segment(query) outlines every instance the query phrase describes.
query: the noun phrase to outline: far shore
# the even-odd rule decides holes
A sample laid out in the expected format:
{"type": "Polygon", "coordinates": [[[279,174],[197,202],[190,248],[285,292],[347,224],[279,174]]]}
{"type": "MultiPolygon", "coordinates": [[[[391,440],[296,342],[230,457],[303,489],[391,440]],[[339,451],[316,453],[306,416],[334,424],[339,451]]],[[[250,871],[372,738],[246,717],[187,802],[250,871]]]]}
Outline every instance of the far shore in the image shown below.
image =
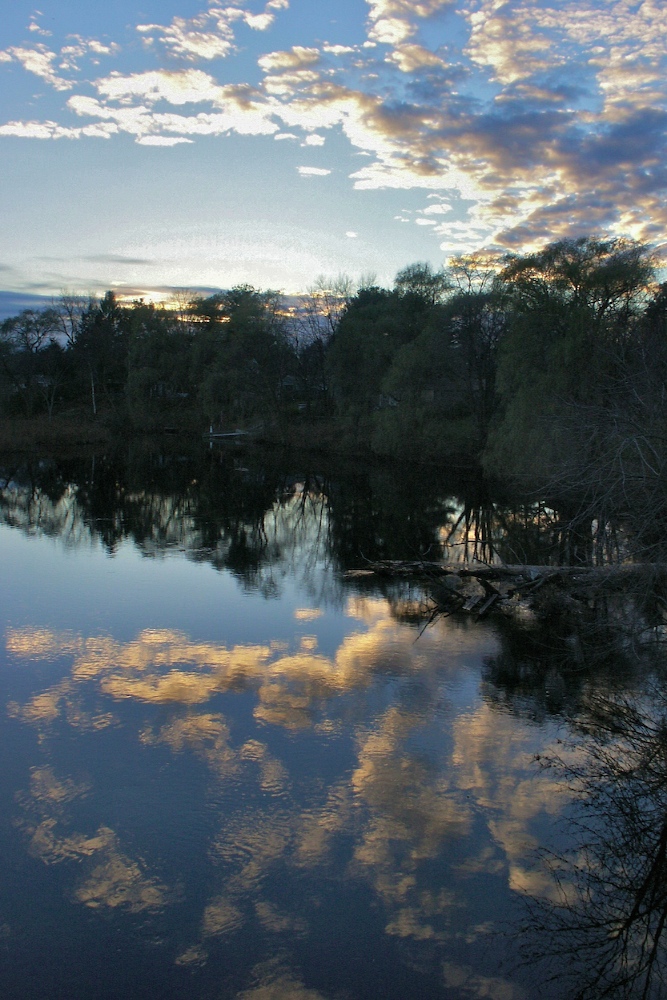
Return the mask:
{"type": "MultiPolygon", "coordinates": [[[[187,426],[179,427],[173,424],[145,429],[130,425],[119,428],[106,415],[94,420],[89,416],[75,413],[55,415],[50,421],[44,414],[31,417],[0,417],[0,452],[20,454],[47,452],[55,455],[91,447],[109,446],[122,440],[157,439],[168,441],[187,438],[190,442],[201,441],[206,436],[204,431],[187,426]]],[[[292,448],[362,457],[370,456],[370,449],[345,447],[333,423],[325,421],[307,425],[302,421],[280,429],[270,429],[250,436],[255,442],[292,448]]]]}
{"type": "Polygon", "coordinates": [[[0,418],[0,450],[5,452],[32,453],[45,449],[51,451],[67,450],[89,445],[105,444],[112,440],[113,434],[105,423],[83,419],[79,416],[64,416],[58,415],[49,420],[43,416],[24,418],[18,417],[0,418]]]}

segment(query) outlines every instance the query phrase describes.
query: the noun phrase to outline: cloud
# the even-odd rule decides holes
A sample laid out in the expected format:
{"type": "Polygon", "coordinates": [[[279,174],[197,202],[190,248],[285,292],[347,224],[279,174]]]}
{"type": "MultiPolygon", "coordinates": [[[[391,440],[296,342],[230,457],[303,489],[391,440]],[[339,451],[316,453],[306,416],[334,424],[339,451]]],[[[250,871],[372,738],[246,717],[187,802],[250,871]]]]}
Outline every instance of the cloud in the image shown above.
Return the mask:
{"type": "Polygon", "coordinates": [[[351,54],[357,51],[357,47],[337,44],[331,44],[325,43],[322,48],[323,52],[337,56],[351,54]]]}
{"type": "MultiPolygon", "coordinates": [[[[530,248],[562,234],[599,229],[661,242],[667,233],[667,119],[667,20],[655,0],[633,5],[624,0],[556,0],[548,7],[524,0],[509,5],[490,0],[368,0],[367,41],[353,46],[326,41],[266,52],[257,59],[264,76],[260,84],[225,83],[223,73],[165,66],[142,72],[114,73],[88,82],[96,96],[65,78],[83,58],[115,54],[116,45],[74,37],[60,53],[43,45],[8,48],[0,57],[3,63],[17,62],[59,91],[75,91],[66,104],[67,111],[97,122],[80,128],[55,113],[46,121],[13,121],[0,126],[0,135],[30,138],[81,138],[126,132],[145,145],[176,145],[200,135],[272,134],[278,139],[297,136],[305,146],[321,145],[328,131],[339,130],[367,163],[349,176],[356,190],[405,189],[448,192],[453,206],[466,201],[467,216],[449,222],[443,209],[423,210],[419,222],[448,248],[496,245],[530,248]],[[428,19],[454,11],[464,35],[433,50],[424,44],[428,19]]],[[[213,2],[193,19],[174,18],[169,25],[142,24],[138,30],[147,43],[164,48],[172,60],[209,62],[236,52],[235,31],[268,27],[268,20],[289,5],[283,0],[252,8],[241,0],[228,8],[213,2]]]]}
{"type": "Polygon", "coordinates": [[[397,46],[387,57],[389,61],[394,62],[403,73],[410,74],[422,69],[435,67],[442,68],[447,64],[434,53],[417,44],[403,44],[397,46]]]}
{"type": "Polygon", "coordinates": [[[84,136],[99,138],[108,138],[118,130],[117,126],[110,124],[98,124],[77,128],[72,128],[61,126],[51,121],[43,122],[10,122],[0,127],[0,136],[10,136],[29,139],[58,139],[63,138],[78,139],[84,136]]]}
{"type": "Polygon", "coordinates": [[[289,0],[271,0],[262,12],[254,14],[242,9],[241,5],[224,8],[213,2],[210,9],[192,18],[174,17],[169,26],[150,23],[136,25],[136,30],[143,36],[145,44],[149,46],[158,41],[164,46],[170,56],[188,61],[223,59],[228,57],[237,50],[234,25],[241,22],[253,30],[266,31],[275,22],[275,11],[288,8],[289,0]]]}
{"type": "Polygon", "coordinates": [[[417,32],[416,18],[425,19],[434,16],[453,4],[453,0],[405,0],[366,0],[370,8],[369,17],[371,25],[369,36],[371,41],[392,45],[401,44],[417,32]]]}
{"type": "MultiPolygon", "coordinates": [[[[421,210],[422,214],[433,215],[437,215],[446,214],[452,211],[452,205],[444,201],[427,206],[425,209],[421,210]]],[[[428,195],[429,199],[434,196],[428,195]]]]}
{"type": "Polygon", "coordinates": [[[139,144],[149,146],[158,146],[169,147],[185,143],[191,143],[194,141],[181,136],[177,137],[155,136],[142,136],[136,140],[139,144]]]}
{"type": "Polygon", "coordinates": [[[198,70],[182,70],[176,71],[157,70],[126,76],[116,72],[107,77],[96,81],[96,88],[101,95],[107,99],[129,104],[136,97],[153,104],[161,100],[177,106],[189,103],[211,102],[215,104],[220,98],[224,90],[210,75],[198,70]]]}
{"type": "Polygon", "coordinates": [[[274,134],[279,128],[271,119],[272,109],[258,99],[257,93],[250,87],[237,85],[219,86],[211,76],[197,70],[156,71],[126,76],[114,74],[97,82],[98,90],[106,102],[87,96],[75,96],[69,99],[68,105],[78,116],[89,116],[115,122],[118,129],[140,137],[179,134],[182,139],[192,135],[222,135],[231,131],[247,135],[274,134]],[[192,115],[153,111],[150,106],[160,102],[178,106],[200,103],[210,104],[219,109],[217,112],[202,112],[192,115]],[[144,103],[133,103],[137,97],[144,103]],[[109,99],[117,102],[115,106],[110,104],[109,99]]]}
{"type": "Polygon", "coordinates": [[[149,265],[156,263],[155,259],[145,258],[134,258],[119,254],[106,253],[102,254],[86,255],[83,259],[90,262],[106,264],[123,264],[132,266],[149,265]]]}
{"type": "Polygon", "coordinates": [[[244,18],[246,24],[254,30],[263,31],[268,29],[273,23],[275,18],[272,14],[267,13],[257,14],[259,15],[246,14],[244,18]]]}
{"type": "Polygon", "coordinates": [[[170,25],[144,24],[137,25],[137,31],[143,35],[145,42],[152,43],[158,38],[171,55],[190,61],[201,59],[208,60],[228,57],[235,50],[235,40],[232,22],[243,15],[241,11],[232,9],[225,11],[215,9],[190,20],[175,16],[170,25]],[[208,27],[216,30],[203,30],[208,27]]]}
{"type": "Polygon", "coordinates": [[[299,166],[297,169],[301,176],[325,176],[331,174],[331,169],[303,166],[299,166]]]}
{"type": "Polygon", "coordinates": [[[38,34],[41,36],[46,37],[51,36],[51,32],[41,27],[37,22],[37,18],[43,16],[42,11],[37,11],[30,16],[30,20],[28,26],[28,30],[32,33],[38,34]]]}
{"type": "Polygon", "coordinates": [[[316,64],[320,59],[320,51],[316,48],[309,48],[301,46],[296,46],[288,51],[277,51],[266,54],[258,59],[259,66],[267,73],[271,73],[285,69],[293,70],[316,64]]]}
{"type": "MultiPolygon", "coordinates": [[[[74,43],[61,48],[59,68],[74,71],[79,71],[79,65],[77,61],[86,56],[110,56],[117,55],[120,51],[120,46],[115,43],[106,44],[95,39],[86,39],[78,35],[71,36],[74,43]]],[[[95,64],[100,61],[98,59],[94,59],[95,64]]]]}
{"type": "Polygon", "coordinates": [[[58,58],[58,54],[39,43],[35,48],[11,47],[6,51],[23,66],[25,70],[36,75],[58,91],[71,90],[73,83],[63,78],[56,73],[53,64],[58,58]]]}

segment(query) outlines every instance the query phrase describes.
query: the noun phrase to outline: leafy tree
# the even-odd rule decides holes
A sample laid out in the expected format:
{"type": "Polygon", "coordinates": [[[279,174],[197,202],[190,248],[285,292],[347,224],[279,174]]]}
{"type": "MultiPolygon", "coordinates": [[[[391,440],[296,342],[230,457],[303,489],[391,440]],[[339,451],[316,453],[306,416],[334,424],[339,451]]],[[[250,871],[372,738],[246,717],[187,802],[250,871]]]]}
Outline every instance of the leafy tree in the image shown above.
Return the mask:
{"type": "Polygon", "coordinates": [[[200,301],[197,306],[200,324],[194,339],[193,352],[193,380],[197,387],[199,405],[210,421],[225,425],[258,418],[283,422],[287,377],[294,372],[294,358],[288,342],[283,305],[279,294],[271,291],[261,292],[248,285],[243,285],[200,301]]]}
{"type": "Polygon", "coordinates": [[[472,292],[458,292],[438,309],[432,310],[422,332],[398,352],[383,382],[383,391],[397,401],[397,407],[380,414],[376,420],[375,442],[378,448],[396,454],[419,453],[422,457],[441,458],[454,452],[472,457],[478,454],[483,444],[496,404],[495,376],[498,345],[505,329],[505,313],[498,295],[492,292],[472,292]]]}
{"type": "Polygon", "coordinates": [[[430,306],[434,306],[443,301],[452,286],[450,278],[444,270],[433,271],[429,264],[420,262],[407,266],[398,272],[393,286],[400,296],[413,296],[430,306]]]}
{"type": "Polygon", "coordinates": [[[370,418],[375,409],[383,403],[381,391],[382,381],[397,349],[408,339],[397,311],[398,296],[384,289],[375,287],[360,290],[348,304],[330,344],[327,360],[339,422],[344,431],[350,434],[355,443],[368,442],[370,435],[370,418]]]}
{"type": "Polygon", "coordinates": [[[594,467],[599,450],[600,422],[591,420],[592,407],[601,412],[613,396],[623,354],[636,336],[640,317],[645,306],[656,262],[646,246],[629,240],[584,238],[557,242],[534,254],[509,258],[499,280],[512,320],[499,354],[498,386],[503,405],[503,416],[490,434],[485,462],[489,470],[538,482],[576,480],[582,467],[594,467]]]}
{"type": "Polygon", "coordinates": [[[191,386],[189,378],[191,338],[176,315],[152,303],[137,301],[123,314],[128,333],[127,407],[129,415],[133,422],[144,427],[158,424],[174,417],[180,425],[191,395],[191,386]]]}
{"type": "Polygon", "coordinates": [[[98,303],[92,300],[82,313],[77,324],[71,349],[73,359],[78,371],[81,387],[88,381],[92,414],[96,418],[99,408],[101,395],[112,407],[123,396],[126,382],[128,337],[124,320],[125,314],[123,309],[117,302],[113,292],[109,290],[98,303]]]}

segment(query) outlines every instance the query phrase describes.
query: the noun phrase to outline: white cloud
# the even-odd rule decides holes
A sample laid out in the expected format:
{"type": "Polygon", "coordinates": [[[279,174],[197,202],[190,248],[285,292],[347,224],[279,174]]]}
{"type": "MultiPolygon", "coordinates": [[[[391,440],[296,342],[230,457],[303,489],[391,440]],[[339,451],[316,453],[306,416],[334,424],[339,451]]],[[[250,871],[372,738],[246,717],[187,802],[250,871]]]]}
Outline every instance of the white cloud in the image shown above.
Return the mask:
{"type": "Polygon", "coordinates": [[[40,11],[35,11],[35,13],[30,16],[30,20],[28,26],[28,30],[33,33],[39,34],[41,36],[46,37],[51,36],[51,32],[41,27],[37,22],[37,18],[45,15],[40,11]]]}
{"type": "Polygon", "coordinates": [[[340,56],[353,53],[357,51],[356,47],[337,44],[331,44],[325,43],[322,47],[322,51],[336,56],[340,56]]]}
{"type": "MultiPolygon", "coordinates": [[[[432,214],[441,215],[446,214],[452,211],[452,206],[445,201],[430,205],[422,211],[423,214],[434,215],[432,214]]],[[[432,197],[430,194],[428,197],[432,197]]]]}
{"type": "Polygon", "coordinates": [[[319,147],[324,145],[326,140],[324,136],[317,134],[311,134],[306,137],[303,144],[305,146],[312,146],[319,147]]]}
{"type": "Polygon", "coordinates": [[[273,15],[267,13],[257,14],[259,15],[246,14],[244,18],[246,24],[254,30],[263,31],[268,29],[273,23],[275,19],[273,15]]]}
{"type": "Polygon", "coordinates": [[[190,61],[226,58],[236,51],[235,23],[243,22],[253,30],[266,31],[275,21],[275,11],[289,8],[289,0],[270,0],[263,12],[253,13],[242,9],[241,5],[222,7],[213,2],[209,9],[190,19],[176,16],[169,25],[149,24],[137,24],[137,30],[144,36],[146,44],[153,44],[156,39],[161,41],[170,55],[190,61]]]}
{"type": "Polygon", "coordinates": [[[174,105],[205,102],[218,103],[225,91],[210,75],[198,70],[184,70],[178,71],[157,70],[126,76],[116,73],[97,81],[96,86],[99,93],[108,99],[128,103],[137,97],[152,104],[162,100],[174,105]]]}
{"type": "Polygon", "coordinates": [[[301,176],[323,176],[331,174],[332,170],[328,169],[304,166],[298,166],[298,171],[301,176]]]}
{"type": "Polygon", "coordinates": [[[358,237],[358,233],[357,233],[353,231],[346,231],[345,236],[351,239],[354,239],[358,237]]]}
{"type": "Polygon", "coordinates": [[[268,120],[260,108],[255,114],[252,109],[245,109],[231,103],[222,113],[201,113],[195,116],[185,116],[168,113],[156,113],[151,116],[151,121],[154,128],[160,131],[164,130],[189,135],[224,135],[232,132],[242,135],[273,135],[277,129],[276,125],[268,120]]]}
{"type": "Polygon", "coordinates": [[[79,71],[78,60],[88,55],[99,56],[114,56],[120,51],[120,46],[115,43],[106,44],[94,39],[86,39],[78,35],[70,36],[74,41],[60,50],[60,59],[59,68],[67,70],[79,71]]]}
{"type": "Polygon", "coordinates": [[[192,61],[199,59],[208,60],[227,57],[235,49],[235,40],[232,21],[243,15],[240,11],[225,11],[214,9],[190,20],[179,17],[175,17],[170,25],[142,24],[137,26],[137,30],[151,42],[159,38],[171,54],[192,61]]]}
{"type": "Polygon", "coordinates": [[[10,55],[23,65],[25,69],[41,78],[56,90],[63,91],[71,89],[73,84],[56,73],[53,67],[53,63],[58,58],[58,54],[48,49],[43,44],[39,44],[33,49],[18,47],[12,47],[7,50],[10,55]]]}
{"type": "Polygon", "coordinates": [[[77,139],[83,136],[102,138],[108,138],[119,129],[112,123],[97,124],[79,128],[69,128],[62,126],[55,122],[49,120],[42,122],[31,121],[25,122],[14,121],[0,126],[0,135],[31,139],[58,139],[62,138],[77,139]]]}
{"type": "Polygon", "coordinates": [[[266,94],[271,97],[275,96],[285,98],[284,107],[294,96],[299,89],[307,90],[317,84],[320,79],[318,72],[307,70],[300,70],[290,73],[286,72],[275,75],[267,75],[263,82],[263,89],[266,94]]]}
{"type": "Polygon", "coordinates": [[[188,139],[184,137],[147,136],[142,136],[135,141],[139,144],[149,146],[159,146],[170,147],[178,144],[187,143],[192,143],[193,140],[188,139]]]}
{"type": "Polygon", "coordinates": [[[273,134],[278,127],[267,118],[265,109],[239,103],[232,98],[219,97],[217,103],[226,105],[222,111],[215,113],[201,113],[189,116],[166,112],[161,113],[155,112],[143,105],[133,106],[110,107],[91,97],[75,96],[68,103],[72,111],[81,116],[89,116],[114,121],[120,130],[136,136],[155,136],[166,132],[184,135],[222,135],[232,132],[248,135],[273,134]]]}
{"type": "Polygon", "coordinates": [[[366,0],[370,8],[369,17],[371,24],[369,35],[371,41],[392,45],[399,45],[414,35],[417,30],[416,19],[426,19],[453,5],[454,0],[384,0],[366,0]]]}

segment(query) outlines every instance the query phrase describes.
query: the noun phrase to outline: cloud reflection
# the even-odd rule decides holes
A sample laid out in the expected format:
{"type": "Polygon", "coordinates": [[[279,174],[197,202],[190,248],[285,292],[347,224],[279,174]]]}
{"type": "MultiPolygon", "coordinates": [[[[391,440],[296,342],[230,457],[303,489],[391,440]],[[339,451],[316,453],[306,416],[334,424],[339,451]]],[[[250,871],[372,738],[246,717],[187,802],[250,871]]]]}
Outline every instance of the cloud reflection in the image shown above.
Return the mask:
{"type": "MultiPolygon", "coordinates": [[[[303,623],[318,628],[317,609],[297,609],[293,641],[231,646],[196,640],[179,631],[146,629],[129,641],[37,628],[9,629],[5,642],[12,662],[61,661],[68,669],[59,682],[10,707],[10,714],[37,728],[43,747],[53,746],[59,723],[95,735],[95,725],[137,725],[138,752],[157,747],[203,762],[216,796],[236,783],[245,795],[226,797],[224,809],[218,805],[206,848],[207,890],[191,917],[190,939],[171,958],[178,966],[197,968],[223,942],[242,932],[294,939],[309,934],[312,899],[295,906],[275,887],[313,878],[329,866],[346,880],[366,882],[380,905],[386,937],[440,950],[453,940],[472,948],[494,929],[468,901],[468,886],[503,885],[506,892],[544,893],[546,878],[530,857],[537,840],[536,824],[560,813],[568,802],[546,772],[535,774],[533,752],[547,737],[481,701],[462,714],[449,706],[449,687],[469,657],[497,647],[483,625],[473,633],[445,619],[415,643],[415,631],[398,623],[385,599],[357,596],[346,607],[348,632],[329,656],[319,651],[319,635],[300,636],[303,623]],[[337,740],[349,735],[350,761],[325,780],[305,784],[294,757],[283,750],[301,739],[337,740]],[[236,739],[232,716],[220,711],[239,692],[252,692],[256,730],[236,739]],[[146,707],[146,715],[124,711],[124,704],[146,707]]],[[[59,777],[49,766],[33,769],[30,790],[21,797],[22,825],[31,853],[46,863],[75,862],[82,867],[71,897],[90,908],[150,913],[172,903],[174,895],[142,859],[133,856],[106,822],[81,832],[69,816],[78,800],[89,794],[92,782],[59,777]]],[[[298,975],[283,968],[260,975],[242,997],[311,996],[298,975]]],[[[520,994],[502,980],[476,976],[468,968],[450,965],[443,982],[461,981],[461,995],[518,998],[520,994]]]]}
{"type": "Polygon", "coordinates": [[[143,863],[128,856],[121,847],[119,837],[113,829],[101,824],[92,835],[71,831],[71,819],[67,808],[90,791],[90,784],[59,778],[49,766],[32,769],[29,790],[17,796],[23,811],[19,823],[28,839],[30,854],[48,865],[75,861],[85,871],[73,891],[73,899],[91,908],[122,909],[132,913],[162,909],[167,900],[167,889],[159,880],[148,873],[143,863]]]}

